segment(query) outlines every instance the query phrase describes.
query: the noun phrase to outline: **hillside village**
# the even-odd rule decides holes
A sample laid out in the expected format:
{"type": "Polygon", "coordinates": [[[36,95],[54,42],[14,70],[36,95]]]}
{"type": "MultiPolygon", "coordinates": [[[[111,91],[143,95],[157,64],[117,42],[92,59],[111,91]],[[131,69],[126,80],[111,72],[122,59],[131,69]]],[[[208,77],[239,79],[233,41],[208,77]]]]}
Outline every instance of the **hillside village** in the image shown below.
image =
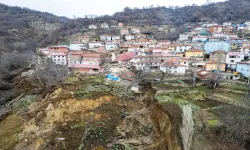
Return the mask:
{"type": "MultiPolygon", "coordinates": [[[[140,71],[149,72],[161,71],[167,74],[182,76],[195,72],[196,76],[202,80],[207,80],[216,72],[220,72],[223,78],[229,80],[238,80],[250,77],[250,41],[246,38],[239,38],[238,33],[250,30],[250,22],[246,22],[243,24],[235,24],[228,22],[222,24],[212,23],[199,23],[194,26],[187,25],[188,30],[184,33],[180,33],[178,41],[158,40],[150,33],[141,32],[142,26],[126,26],[121,22],[116,25],[118,26],[110,26],[105,22],[99,25],[88,25],[88,31],[94,32],[99,28],[103,30],[111,28],[118,30],[120,34],[101,34],[94,38],[90,35],[84,34],[78,34],[76,40],[68,45],[56,45],[39,49],[39,53],[51,58],[56,64],[65,65],[68,67],[71,72],[85,74],[95,74],[105,72],[111,73],[109,68],[135,68],[140,71]]],[[[157,32],[164,32],[164,28],[159,28],[157,32]]],[[[116,77],[118,74],[113,73],[116,77]]]]}
{"type": "Polygon", "coordinates": [[[123,12],[118,12],[111,16],[102,16],[88,15],[84,18],[75,18],[58,17],[52,14],[40,12],[23,8],[0,5],[2,13],[0,48],[0,150],[60,150],[64,149],[71,150],[182,150],[250,150],[250,25],[248,1],[243,0],[230,0],[225,2],[209,3],[201,6],[165,7],[125,8],[123,12]]]}

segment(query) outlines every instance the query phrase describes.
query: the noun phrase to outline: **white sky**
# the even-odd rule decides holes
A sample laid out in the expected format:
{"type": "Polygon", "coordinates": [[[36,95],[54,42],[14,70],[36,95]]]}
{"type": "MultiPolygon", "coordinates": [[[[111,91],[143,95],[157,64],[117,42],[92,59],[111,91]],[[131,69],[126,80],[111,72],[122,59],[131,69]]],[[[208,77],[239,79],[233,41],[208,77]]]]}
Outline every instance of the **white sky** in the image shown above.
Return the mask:
{"type": "MultiPolygon", "coordinates": [[[[88,14],[92,14],[101,15],[109,14],[110,15],[116,12],[121,11],[126,7],[132,7],[132,8],[136,7],[141,8],[144,6],[149,6],[153,4],[154,6],[158,5],[163,6],[167,6],[171,5],[176,6],[183,6],[189,4],[194,4],[199,5],[203,4],[207,1],[205,0],[0,0],[0,3],[2,3],[13,6],[27,7],[31,9],[35,9],[36,10],[49,12],[59,16],[64,16],[72,18],[73,16],[74,15],[78,17],[83,17],[88,14]]],[[[212,2],[225,1],[223,0],[212,0],[212,2]]]]}

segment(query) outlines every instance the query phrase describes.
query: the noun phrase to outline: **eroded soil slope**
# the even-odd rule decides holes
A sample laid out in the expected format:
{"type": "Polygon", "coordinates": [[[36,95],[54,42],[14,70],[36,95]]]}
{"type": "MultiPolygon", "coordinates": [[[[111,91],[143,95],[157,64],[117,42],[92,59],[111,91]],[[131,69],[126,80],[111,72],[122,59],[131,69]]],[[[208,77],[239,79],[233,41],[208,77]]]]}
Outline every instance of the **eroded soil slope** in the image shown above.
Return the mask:
{"type": "Polygon", "coordinates": [[[86,150],[99,149],[103,150],[107,149],[122,150],[128,149],[165,150],[179,150],[180,148],[176,132],[171,120],[162,107],[157,104],[153,97],[155,91],[147,90],[144,94],[136,95],[128,91],[127,87],[104,81],[102,77],[98,76],[85,76],[83,77],[76,77],[68,79],[61,88],[58,89],[44,99],[38,100],[28,107],[26,112],[20,115],[25,119],[25,123],[21,125],[20,132],[15,133],[18,139],[14,149],[18,150],[23,149],[37,150],[58,149],[64,149],[71,150],[82,149],[86,150]]]}

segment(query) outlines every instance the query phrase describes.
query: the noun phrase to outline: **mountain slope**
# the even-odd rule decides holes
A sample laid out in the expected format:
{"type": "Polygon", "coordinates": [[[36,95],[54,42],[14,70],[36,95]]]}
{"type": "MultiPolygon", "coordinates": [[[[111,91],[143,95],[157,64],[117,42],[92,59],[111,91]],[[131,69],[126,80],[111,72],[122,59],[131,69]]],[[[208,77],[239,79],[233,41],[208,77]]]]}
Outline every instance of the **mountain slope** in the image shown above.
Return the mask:
{"type": "Polygon", "coordinates": [[[134,9],[125,8],[123,12],[115,13],[112,18],[118,20],[128,23],[126,24],[139,25],[143,25],[148,24],[155,25],[166,24],[179,25],[185,23],[205,21],[214,21],[218,22],[233,21],[239,22],[243,21],[250,20],[249,12],[250,12],[250,0],[228,0],[230,1],[215,3],[211,4],[202,6],[195,6],[195,5],[177,8],[155,7],[157,8],[134,9]]]}
{"type": "Polygon", "coordinates": [[[49,34],[58,29],[64,24],[70,20],[65,17],[58,17],[52,14],[48,13],[31,10],[26,8],[16,7],[11,7],[0,3],[0,51],[6,51],[17,50],[21,51],[28,50],[33,50],[38,45],[42,45],[44,39],[45,41],[49,34]]]}

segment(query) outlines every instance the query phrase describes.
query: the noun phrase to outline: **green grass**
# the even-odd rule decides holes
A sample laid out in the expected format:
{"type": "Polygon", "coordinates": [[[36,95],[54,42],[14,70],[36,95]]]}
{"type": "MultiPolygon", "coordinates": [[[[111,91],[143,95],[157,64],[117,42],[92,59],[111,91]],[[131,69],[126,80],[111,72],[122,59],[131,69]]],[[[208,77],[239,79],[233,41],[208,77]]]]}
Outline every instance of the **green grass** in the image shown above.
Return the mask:
{"type": "Polygon", "coordinates": [[[227,87],[230,89],[236,90],[240,90],[249,91],[250,89],[249,87],[241,85],[234,85],[227,87]]]}
{"type": "Polygon", "coordinates": [[[69,77],[64,81],[67,82],[75,82],[79,81],[78,77],[74,76],[70,77],[69,77]]]}
{"type": "Polygon", "coordinates": [[[214,120],[209,120],[207,121],[210,127],[211,125],[213,127],[218,125],[219,124],[219,120],[213,119],[214,120]]]}

